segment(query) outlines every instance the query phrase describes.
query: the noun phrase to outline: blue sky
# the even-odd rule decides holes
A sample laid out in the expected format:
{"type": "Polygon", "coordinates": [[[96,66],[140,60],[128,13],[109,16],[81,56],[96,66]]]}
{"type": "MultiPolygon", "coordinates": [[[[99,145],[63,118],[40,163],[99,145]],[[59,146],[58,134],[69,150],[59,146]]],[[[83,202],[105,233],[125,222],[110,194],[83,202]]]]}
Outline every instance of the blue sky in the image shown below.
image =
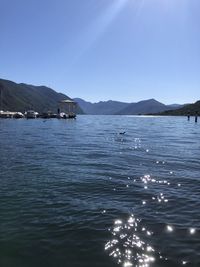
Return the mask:
{"type": "Polygon", "coordinates": [[[65,93],[71,97],[80,97],[86,100],[94,102],[111,99],[127,102],[133,102],[150,98],[154,98],[166,104],[175,103],[189,103],[200,99],[200,0],[194,0],[0,0],[0,77],[18,82],[23,82],[36,85],[44,85],[49,86],[57,91],[65,93]]]}

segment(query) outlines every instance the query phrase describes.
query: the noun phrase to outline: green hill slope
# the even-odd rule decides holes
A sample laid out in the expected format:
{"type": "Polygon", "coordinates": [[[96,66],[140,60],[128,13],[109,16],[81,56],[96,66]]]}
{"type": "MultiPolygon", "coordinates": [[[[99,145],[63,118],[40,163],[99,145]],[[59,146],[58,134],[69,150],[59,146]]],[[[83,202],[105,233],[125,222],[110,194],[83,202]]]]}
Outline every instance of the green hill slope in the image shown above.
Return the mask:
{"type": "Polygon", "coordinates": [[[173,110],[169,110],[161,113],[158,115],[172,115],[177,116],[184,115],[184,116],[188,115],[189,112],[191,116],[194,116],[196,113],[197,112],[199,116],[200,114],[200,100],[196,102],[195,103],[186,105],[179,109],[173,110]]]}
{"type": "MultiPolygon", "coordinates": [[[[57,92],[52,89],[45,86],[36,86],[20,83],[20,84],[7,80],[0,79],[0,90],[1,94],[0,107],[1,110],[18,111],[24,112],[25,110],[32,109],[40,113],[49,111],[49,110],[55,113],[57,112],[58,104],[59,101],[65,99],[72,99],[67,96],[63,94],[57,92]]],[[[77,113],[82,114],[83,112],[78,106],[77,113]]]]}

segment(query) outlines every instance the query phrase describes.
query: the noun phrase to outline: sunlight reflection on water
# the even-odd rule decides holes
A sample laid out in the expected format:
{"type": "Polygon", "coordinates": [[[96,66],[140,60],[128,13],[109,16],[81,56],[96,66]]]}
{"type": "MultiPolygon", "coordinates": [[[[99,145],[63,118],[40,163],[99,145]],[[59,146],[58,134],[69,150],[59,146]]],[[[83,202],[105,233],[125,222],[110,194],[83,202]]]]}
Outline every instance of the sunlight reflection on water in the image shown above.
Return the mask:
{"type": "Polygon", "coordinates": [[[133,214],[125,221],[119,220],[119,219],[114,222],[114,226],[111,230],[112,239],[105,244],[105,250],[108,251],[109,255],[115,259],[118,264],[122,264],[122,266],[148,267],[149,267],[151,263],[155,261],[154,254],[154,248],[143,238],[146,236],[152,235],[153,233],[147,230],[145,226],[141,224],[141,220],[137,218],[133,214]]]}
{"type": "MultiPolygon", "coordinates": [[[[165,256],[162,256],[161,252],[158,249],[157,251],[153,248],[150,237],[156,234],[152,231],[147,229],[147,227],[143,224],[141,219],[137,218],[134,214],[131,214],[127,220],[118,219],[114,221],[113,228],[109,229],[112,238],[105,245],[105,251],[108,252],[109,256],[114,258],[117,263],[124,267],[126,266],[143,267],[150,267],[157,259],[166,261],[169,259],[165,256]]],[[[134,183],[141,184],[144,190],[150,191],[154,189],[154,185],[160,186],[168,186],[166,187],[173,186],[179,187],[182,185],[180,183],[176,184],[172,184],[166,179],[160,179],[152,178],[150,174],[146,174],[138,179],[132,179],[128,176],[129,185],[126,185],[127,188],[132,182],[134,183]]],[[[167,205],[169,200],[162,191],[156,195],[152,196],[150,200],[143,199],[141,202],[141,206],[150,204],[157,205],[162,204],[167,205]]],[[[166,223],[164,228],[160,230],[159,235],[165,234],[172,235],[175,230],[175,226],[166,223]]],[[[196,235],[196,228],[190,228],[186,231],[191,235],[196,235]]],[[[181,261],[181,265],[186,265],[190,262],[183,259],[181,261]]],[[[165,161],[156,161],[157,165],[158,163],[165,164],[165,161]]],[[[169,174],[171,175],[174,173],[170,170],[169,174]]]]}

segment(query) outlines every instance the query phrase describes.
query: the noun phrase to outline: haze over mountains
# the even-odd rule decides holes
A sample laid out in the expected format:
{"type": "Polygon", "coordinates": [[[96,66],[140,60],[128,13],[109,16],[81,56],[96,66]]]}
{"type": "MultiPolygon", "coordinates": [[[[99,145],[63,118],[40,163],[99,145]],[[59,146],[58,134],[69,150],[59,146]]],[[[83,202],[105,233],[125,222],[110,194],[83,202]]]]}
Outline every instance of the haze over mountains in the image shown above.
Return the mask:
{"type": "Polygon", "coordinates": [[[150,99],[141,101],[136,103],[127,103],[116,101],[108,100],[110,101],[101,101],[97,103],[91,103],[79,98],[74,98],[74,99],[79,105],[84,112],[85,114],[100,115],[129,115],[148,114],[152,114],[162,112],[168,110],[173,110],[178,108],[182,106],[177,104],[173,105],[166,105],[161,103],[154,99],[150,99]]]}
{"type": "Polygon", "coordinates": [[[98,115],[112,115],[116,114],[126,107],[127,107],[128,104],[123,102],[108,100],[110,101],[101,101],[97,103],[94,103],[88,102],[80,98],[74,98],[74,99],[79,105],[81,107],[85,114],[98,115]]]}
{"type": "MultiPolygon", "coordinates": [[[[56,113],[58,108],[58,102],[65,99],[73,99],[68,96],[64,94],[59,93],[52,89],[45,86],[37,86],[21,83],[18,84],[14,82],[8,80],[0,79],[0,110],[19,111],[24,112],[25,110],[32,109],[41,113],[49,111],[56,113]]],[[[178,104],[168,105],[161,103],[154,99],[149,99],[134,103],[128,103],[116,101],[108,100],[110,101],[101,101],[97,103],[92,103],[84,100],[80,98],[73,98],[78,103],[77,112],[79,114],[104,115],[131,115],[148,114],[171,115],[187,115],[188,111],[192,116],[198,111],[200,115],[200,100],[193,104],[181,105],[178,104]]]]}

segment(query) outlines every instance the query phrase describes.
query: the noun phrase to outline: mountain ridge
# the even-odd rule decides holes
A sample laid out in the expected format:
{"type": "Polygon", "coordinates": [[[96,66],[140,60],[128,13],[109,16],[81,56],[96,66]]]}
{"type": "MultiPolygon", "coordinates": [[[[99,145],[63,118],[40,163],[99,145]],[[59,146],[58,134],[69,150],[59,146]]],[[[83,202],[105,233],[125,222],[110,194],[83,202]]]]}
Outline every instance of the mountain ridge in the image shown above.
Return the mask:
{"type": "Polygon", "coordinates": [[[123,102],[110,100],[106,101],[101,101],[94,103],[89,102],[84,100],[80,98],[74,98],[75,102],[76,101],[86,114],[95,115],[113,115],[117,112],[126,107],[127,103],[123,102]]]}
{"type": "Polygon", "coordinates": [[[176,116],[185,116],[189,115],[194,116],[198,114],[199,116],[200,114],[200,100],[196,101],[195,103],[187,104],[180,108],[175,110],[168,110],[157,114],[157,115],[161,115],[176,116]]]}
{"type": "MultiPolygon", "coordinates": [[[[40,113],[50,111],[57,113],[58,106],[58,102],[64,99],[72,100],[73,99],[64,94],[56,92],[55,90],[46,86],[36,86],[28,84],[22,83],[16,83],[10,80],[0,79],[0,86],[1,94],[0,105],[0,109],[4,110],[17,111],[24,112],[25,110],[32,109],[40,113]]],[[[77,113],[84,114],[80,107],[77,107],[77,113]]]]}
{"type": "Polygon", "coordinates": [[[129,103],[110,100],[106,101],[100,101],[96,103],[92,103],[84,100],[80,98],[74,98],[74,100],[78,103],[85,113],[85,114],[96,115],[135,115],[153,113],[157,113],[172,109],[176,109],[182,106],[177,104],[170,105],[166,105],[152,98],[153,99],[141,100],[143,101],[129,103]]]}

